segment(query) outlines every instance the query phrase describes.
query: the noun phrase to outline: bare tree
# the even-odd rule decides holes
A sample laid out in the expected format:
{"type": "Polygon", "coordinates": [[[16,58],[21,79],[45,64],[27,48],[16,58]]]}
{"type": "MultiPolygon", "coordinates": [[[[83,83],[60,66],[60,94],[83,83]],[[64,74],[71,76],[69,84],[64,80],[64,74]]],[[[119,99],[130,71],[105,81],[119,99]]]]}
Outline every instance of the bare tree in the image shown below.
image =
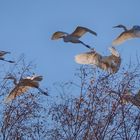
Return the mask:
{"type": "MultiPolygon", "coordinates": [[[[58,86],[60,89],[58,90],[61,96],[57,98],[57,101],[53,96],[53,101],[47,101],[49,104],[44,104],[41,97],[44,96],[47,100],[47,97],[42,94],[38,94],[36,90],[32,89],[25,91],[25,94],[18,96],[10,102],[6,104],[1,104],[1,109],[0,138],[4,140],[23,140],[27,139],[32,140],[89,140],[140,140],[140,111],[138,107],[132,102],[127,102],[126,97],[128,91],[132,93],[131,97],[137,97],[137,94],[140,88],[139,84],[140,80],[140,67],[139,65],[132,68],[130,64],[127,69],[122,68],[115,74],[108,74],[101,71],[97,69],[92,68],[88,66],[81,67],[76,74],[76,82],[69,82],[63,83],[58,86]]],[[[27,65],[22,58],[18,63],[14,64],[14,65],[10,70],[6,72],[1,81],[0,90],[1,103],[3,103],[2,101],[10,92],[13,87],[13,82],[10,81],[4,78],[10,73],[16,77],[18,81],[23,77],[29,76],[33,74],[32,69],[32,64],[27,65]]]]}
{"type": "MultiPolygon", "coordinates": [[[[135,91],[139,90],[140,71],[139,70],[140,66],[138,66],[133,69],[129,66],[128,69],[123,69],[116,74],[110,74],[102,73],[88,67],[81,67],[80,71],[77,75],[80,79],[80,84],[71,82],[62,86],[62,90],[64,93],[65,86],[74,86],[78,88],[75,91],[79,91],[80,95],[76,97],[61,97],[63,101],[54,104],[50,110],[50,114],[54,123],[54,124],[49,134],[49,138],[53,140],[59,140],[57,139],[66,140],[124,140],[140,140],[140,113],[139,108],[130,103],[126,103],[123,98],[123,95],[128,91],[135,91]]],[[[75,93],[73,89],[72,94],[74,95],[75,93]]],[[[65,95],[69,95],[66,93],[70,91],[66,91],[65,95]]]]}
{"type": "MultiPolygon", "coordinates": [[[[44,131],[41,130],[43,126],[38,122],[40,122],[42,118],[41,111],[43,112],[43,107],[42,107],[36,102],[36,98],[35,95],[31,94],[31,95],[28,94],[27,96],[23,98],[18,100],[18,102],[13,101],[11,104],[6,105],[4,110],[3,113],[3,119],[1,129],[2,137],[4,140],[8,140],[13,139],[11,140],[24,139],[26,138],[31,139],[36,139],[38,134],[38,136],[44,131]]],[[[42,133],[41,135],[43,135],[42,133]]]]}
{"type": "MultiPolygon", "coordinates": [[[[6,103],[2,102],[3,104],[3,108],[1,109],[2,113],[1,119],[0,130],[0,138],[4,140],[22,140],[27,139],[31,140],[44,139],[46,136],[46,132],[47,124],[46,120],[47,116],[47,105],[43,104],[41,99],[40,96],[45,96],[40,94],[35,90],[30,90],[27,92],[26,90],[26,94],[20,95],[22,96],[17,97],[10,102],[6,103]]],[[[7,72],[3,78],[9,74],[11,72],[13,76],[14,74],[16,78],[19,79],[24,76],[28,76],[34,72],[31,71],[33,67],[32,63],[26,65],[24,59],[25,58],[21,58],[19,62],[16,63],[13,67],[14,68],[10,68],[9,72],[7,72]]],[[[13,82],[9,81],[5,78],[2,82],[1,87],[1,98],[5,98],[10,93],[13,88],[13,82]]]]}

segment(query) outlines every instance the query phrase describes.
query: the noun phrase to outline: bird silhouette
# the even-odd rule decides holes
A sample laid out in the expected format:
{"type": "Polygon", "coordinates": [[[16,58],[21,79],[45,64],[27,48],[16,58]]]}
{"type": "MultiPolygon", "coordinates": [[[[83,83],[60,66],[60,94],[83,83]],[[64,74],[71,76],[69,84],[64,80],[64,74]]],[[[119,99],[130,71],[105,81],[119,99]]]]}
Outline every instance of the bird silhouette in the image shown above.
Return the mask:
{"type": "Polygon", "coordinates": [[[4,55],[9,54],[10,54],[10,52],[2,51],[0,51],[0,60],[5,61],[11,63],[15,63],[15,62],[10,60],[6,60],[4,57],[4,55]]]}
{"type": "Polygon", "coordinates": [[[111,55],[107,56],[103,56],[95,51],[95,50],[90,52],[82,53],[84,54],[79,54],[75,56],[75,61],[80,64],[96,65],[98,67],[104,70],[105,70],[110,73],[116,73],[119,69],[121,62],[121,58],[119,54],[116,50],[116,49],[112,47],[110,48],[109,49],[111,53],[111,55]]]}
{"type": "Polygon", "coordinates": [[[70,34],[66,33],[67,32],[58,31],[53,34],[51,39],[54,40],[58,39],[63,38],[63,41],[66,42],[76,43],[80,43],[86,47],[90,49],[94,49],[92,48],[91,47],[80,40],[78,39],[81,37],[86,33],[88,32],[96,36],[97,36],[97,33],[85,27],[78,26],[75,30],[73,30],[75,31],[70,34]]]}
{"type": "Polygon", "coordinates": [[[112,46],[117,46],[129,39],[136,38],[140,38],[140,26],[136,25],[131,28],[132,29],[127,29],[126,26],[120,24],[120,25],[115,26],[112,28],[123,28],[124,31],[114,40],[113,39],[112,46]]]}
{"type": "Polygon", "coordinates": [[[17,82],[16,78],[12,75],[11,74],[7,76],[3,79],[9,79],[13,80],[13,82],[15,86],[12,90],[8,96],[5,101],[6,103],[14,99],[18,96],[20,96],[20,95],[25,93],[25,91],[26,93],[28,89],[32,87],[32,88],[36,88],[43,94],[47,96],[48,96],[48,94],[42,90],[39,86],[39,82],[42,81],[43,77],[42,76],[38,76],[34,75],[29,77],[23,78],[22,78],[17,82]]]}

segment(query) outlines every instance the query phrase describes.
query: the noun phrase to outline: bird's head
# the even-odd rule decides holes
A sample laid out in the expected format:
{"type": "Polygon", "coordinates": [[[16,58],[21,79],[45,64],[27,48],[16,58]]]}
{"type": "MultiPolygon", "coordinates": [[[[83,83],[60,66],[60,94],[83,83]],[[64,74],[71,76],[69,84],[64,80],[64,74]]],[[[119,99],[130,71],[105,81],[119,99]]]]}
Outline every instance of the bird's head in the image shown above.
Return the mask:
{"type": "Polygon", "coordinates": [[[109,49],[112,55],[117,56],[115,57],[120,57],[120,55],[118,51],[113,47],[110,47],[109,49]]]}
{"type": "Polygon", "coordinates": [[[3,78],[8,80],[11,79],[9,80],[14,80],[14,84],[17,84],[17,81],[16,76],[15,76],[10,73],[11,74],[8,74],[3,78]]]}
{"type": "Polygon", "coordinates": [[[140,26],[138,25],[134,25],[133,28],[135,30],[140,30],[140,26]]]}

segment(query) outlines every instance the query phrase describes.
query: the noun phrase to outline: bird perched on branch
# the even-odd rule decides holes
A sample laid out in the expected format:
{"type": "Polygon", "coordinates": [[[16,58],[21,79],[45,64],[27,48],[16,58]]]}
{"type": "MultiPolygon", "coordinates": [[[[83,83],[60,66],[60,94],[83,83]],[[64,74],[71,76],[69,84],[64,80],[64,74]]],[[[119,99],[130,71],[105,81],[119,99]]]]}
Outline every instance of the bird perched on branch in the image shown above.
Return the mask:
{"type": "Polygon", "coordinates": [[[75,61],[80,64],[84,64],[95,65],[100,68],[107,71],[107,72],[112,73],[116,73],[119,69],[121,62],[121,58],[119,54],[116,50],[116,49],[112,47],[110,48],[109,49],[111,53],[111,55],[107,56],[103,56],[95,51],[95,50],[90,52],[82,53],[84,54],[79,54],[75,56],[75,61]]]}
{"type": "Polygon", "coordinates": [[[113,27],[114,28],[123,28],[124,31],[112,42],[112,46],[116,46],[119,45],[125,41],[129,39],[136,38],[140,38],[140,26],[136,25],[131,28],[132,29],[127,29],[126,26],[122,25],[118,25],[113,27]]]}
{"type": "Polygon", "coordinates": [[[0,60],[5,61],[10,63],[14,63],[14,61],[8,60],[7,61],[4,57],[4,55],[9,54],[10,54],[10,52],[2,51],[0,51],[0,60]]]}
{"type": "Polygon", "coordinates": [[[80,40],[78,39],[81,37],[86,33],[88,32],[96,36],[97,36],[97,33],[85,27],[78,26],[75,30],[73,30],[75,31],[70,34],[66,33],[67,32],[58,31],[53,34],[51,39],[54,40],[58,39],[63,38],[64,43],[65,42],[78,43],[80,43],[84,45],[84,46],[90,49],[93,49],[91,47],[80,40]]]}
{"type": "Polygon", "coordinates": [[[17,82],[16,78],[12,75],[9,75],[3,79],[9,79],[13,80],[15,86],[12,90],[8,96],[5,101],[8,102],[14,99],[18,96],[20,96],[20,95],[25,93],[25,91],[26,93],[28,89],[32,87],[32,88],[36,88],[43,94],[47,96],[48,96],[48,94],[42,90],[39,86],[39,82],[42,81],[43,77],[41,76],[34,76],[36,75],[24,78],[22,78],[17,82]]]}

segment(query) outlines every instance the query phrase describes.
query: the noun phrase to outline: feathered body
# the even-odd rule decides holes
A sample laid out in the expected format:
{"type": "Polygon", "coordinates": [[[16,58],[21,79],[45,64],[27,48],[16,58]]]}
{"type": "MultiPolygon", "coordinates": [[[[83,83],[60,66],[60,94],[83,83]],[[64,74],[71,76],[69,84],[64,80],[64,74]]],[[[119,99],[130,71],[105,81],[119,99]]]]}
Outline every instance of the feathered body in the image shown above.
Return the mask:
{"type": "Polygon", "coordinates": [[[103,56],[95,51],[88,52],[81,54],[76,55],[75,57],[75,61],[80,64],[96,65],[98,67],[109,72],[110,73],[116,73],[119,69],[121,63],[121,59],[119,54],[114,48],[110,48],[110,50],[112,54],[109,56],[103,56]]]}
{"type": "MultiPolygon", "coordinates": [[[[38,90],[44,94],[46,93],[42,91],[39,87],[39,81],[40,81],[44,78],[41,76],[33,76],[31,77],[21,78],[18,83],[16,83],[14,88],[12,90],[6,99],[6,102],[8,102],[14,99],[18,96],[19,96],[24,93],[28,91],[30,87],[31,89],[31,87],[34,88],[40,89],[38,90]]],[[[6,79],[13,79],[15,82],[15,77],[10,77],[12,76],[5,78],[6,79]]]]}
{"type": "Polygon", "coordinates": [[[63,38],[64,43],[65,42],[78,43],[80,43],[84,45],[84,46],[91,49],[90,46],[86,45],[85,43],[78,39],[81,37],[86,33],[88,32],[96,36],[97,36],[97,33],[85,27],[78,26],[75,30],[75,31],[70,34],[66,33],[67,32],[58,31],[53,34],[51,39],[54,40],[58,39],[63,38]]]}
{"type": "Polygon", "coordinates": [[[128,29],[123,25],[119,25],[114,27],[115,28],[122,28],[125,30],[112,42],[112,46],[117,46],[121,44],[127,40],[130,39],[136,38],[140,38],[140,26],[136,25],[131,28],[132,29],[128,29]]]}

